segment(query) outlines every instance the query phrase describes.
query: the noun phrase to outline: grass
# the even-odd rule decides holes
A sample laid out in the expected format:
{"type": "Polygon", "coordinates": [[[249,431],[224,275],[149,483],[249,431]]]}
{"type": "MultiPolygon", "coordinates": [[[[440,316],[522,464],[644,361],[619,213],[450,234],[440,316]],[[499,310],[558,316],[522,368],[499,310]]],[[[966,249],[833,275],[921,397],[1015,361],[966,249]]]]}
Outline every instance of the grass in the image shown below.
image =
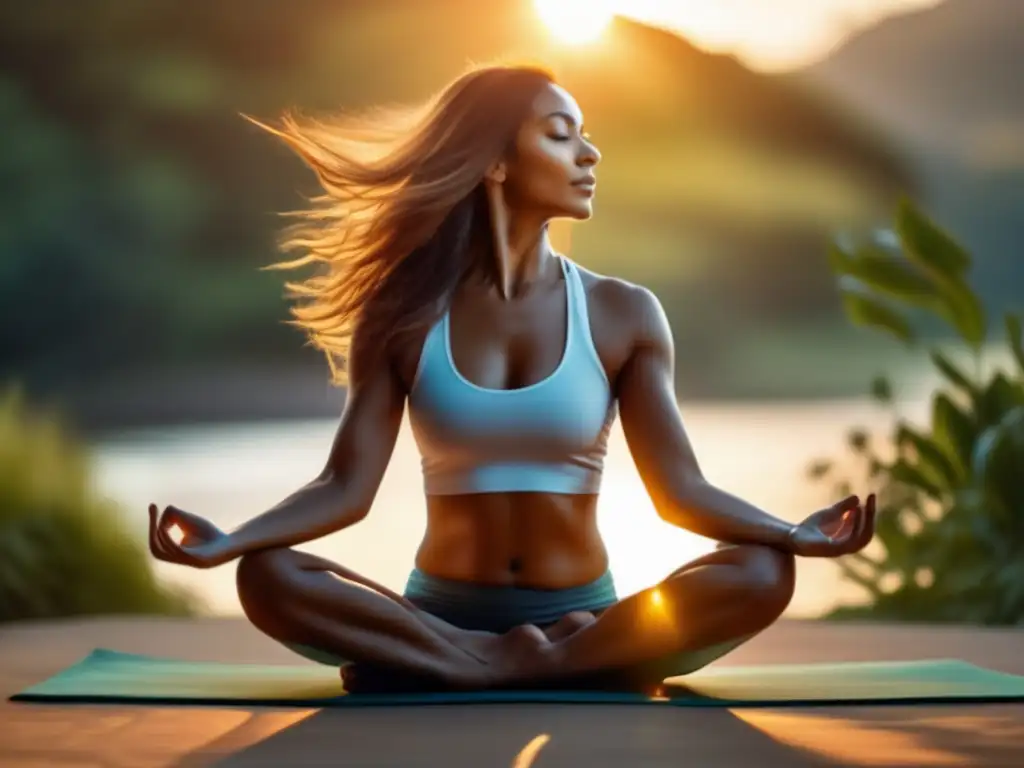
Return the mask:
{"type": "Polygon", "coordinates": [[[148,553],[129,529],[120,510],[95,491],[86,452],[51,415],[31,412],[15,389],[0,398],[0,622],[98,614],[144,614],[193,615],[201,608],[196,596],[159,584],[152,570],[148,553]]]}

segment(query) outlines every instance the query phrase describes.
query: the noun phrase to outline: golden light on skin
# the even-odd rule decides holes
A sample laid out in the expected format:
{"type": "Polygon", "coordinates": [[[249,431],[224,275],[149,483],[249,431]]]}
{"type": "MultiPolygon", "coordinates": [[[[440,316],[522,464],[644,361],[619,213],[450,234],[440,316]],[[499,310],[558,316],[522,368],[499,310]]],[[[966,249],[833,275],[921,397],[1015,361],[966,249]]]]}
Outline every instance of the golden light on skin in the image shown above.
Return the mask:
{"type": "Polygon", "coordinates": [[[668,603],[665,597],[661,592],[659,588],[656,587],[650,590],[649,597],[648,610],[645,612],[648,619],[659,629],[673,634],[675,630],[671,616],[668,603]]]}
{"type": "Polygon", "coordinates": [[[580,44],[597,40],[608,26],[615,14],[614,3],[610,0],[535,0],[535,7],[538,15],[551,33],[562,42],[570,44],[580,44]]]}

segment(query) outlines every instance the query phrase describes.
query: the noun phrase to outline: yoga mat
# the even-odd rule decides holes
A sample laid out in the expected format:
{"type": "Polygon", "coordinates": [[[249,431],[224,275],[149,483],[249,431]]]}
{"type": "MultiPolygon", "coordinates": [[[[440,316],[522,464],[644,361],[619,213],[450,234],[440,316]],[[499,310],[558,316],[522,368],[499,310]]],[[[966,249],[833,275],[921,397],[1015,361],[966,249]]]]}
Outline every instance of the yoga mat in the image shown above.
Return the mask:
{"type": "Polygon", "coordinates": [[[1024,677],[996,672],[956,660],[932,660],[908,662],[870,662],[709,668],[682,678],[667,679],[661,695],[590,691],[499,691],[472,693],[382,694],[345,695],[337,668],[317,665],[290,666],[181,661],[98,649],[86,659],[11,698],[15,701],[293,706],[307,707],[537,702],[638,704],[713,707],[992,702],[1024,700],[1024,677]]]}

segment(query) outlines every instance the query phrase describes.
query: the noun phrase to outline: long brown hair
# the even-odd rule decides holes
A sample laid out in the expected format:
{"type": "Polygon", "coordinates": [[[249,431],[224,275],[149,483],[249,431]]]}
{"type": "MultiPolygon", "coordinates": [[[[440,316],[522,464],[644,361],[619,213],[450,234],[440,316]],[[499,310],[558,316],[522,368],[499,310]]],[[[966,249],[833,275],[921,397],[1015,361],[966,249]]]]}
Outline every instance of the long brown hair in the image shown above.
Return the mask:
{"type": "Polygon", "coordinates": [[[489,210],[482,180],[488,168],[508,151],[536,96],[553,79],[551,73],[538,66],[489,66],[473,67],[421,106],[407,109],[378,109],[360,115],[321,120],[285,115],[279,128],[252,121],[285,141],[315,171],[324,192],[310,200],[310,208],[284,214],[299,220],[285,230],[281,245],[285,252],[298,251],[298,257],[268,267],[286,270],[318,265],[317,273],[301,281],[285,283],[293,302],[291,323],[303,329],[314,346],[325,352],[335,383],[345,383],[354,332],[362,354],[377,355],[398,335],[417,330],[437,319],[461,278],[475,266],[487,269],[491,251],[489,210]]]}

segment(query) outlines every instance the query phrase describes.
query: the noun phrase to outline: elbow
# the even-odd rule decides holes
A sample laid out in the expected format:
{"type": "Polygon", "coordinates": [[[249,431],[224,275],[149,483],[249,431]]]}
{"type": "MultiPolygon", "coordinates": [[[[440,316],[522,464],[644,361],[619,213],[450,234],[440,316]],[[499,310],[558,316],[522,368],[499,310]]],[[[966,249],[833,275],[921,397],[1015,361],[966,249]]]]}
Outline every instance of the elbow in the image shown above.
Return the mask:
{"type": "Polygon", "coordinates": [[[327,503],[331,511],[331,532],[343,529],[361,521],[368,515],[372,504],[372,498],[361,492],[357,484],[348,481],[332,472],[324,472],[315,482],[327,495],[327,503]]]}
{"type": "Polygon", "coordinates": [[[705,491],[708,486],[703,477],[683,477],[657,494],[652,494],[656,511],[661,520],[704,536],[701,511],[704,506],[705,491]]]}
{"type": "Polygon", "coordinates": [[[350,507],[342,507],[342,519],[343,527],[347,527],[362,521],[368,516],[370,509],[370,505],[358,505],[350,507]]]}

